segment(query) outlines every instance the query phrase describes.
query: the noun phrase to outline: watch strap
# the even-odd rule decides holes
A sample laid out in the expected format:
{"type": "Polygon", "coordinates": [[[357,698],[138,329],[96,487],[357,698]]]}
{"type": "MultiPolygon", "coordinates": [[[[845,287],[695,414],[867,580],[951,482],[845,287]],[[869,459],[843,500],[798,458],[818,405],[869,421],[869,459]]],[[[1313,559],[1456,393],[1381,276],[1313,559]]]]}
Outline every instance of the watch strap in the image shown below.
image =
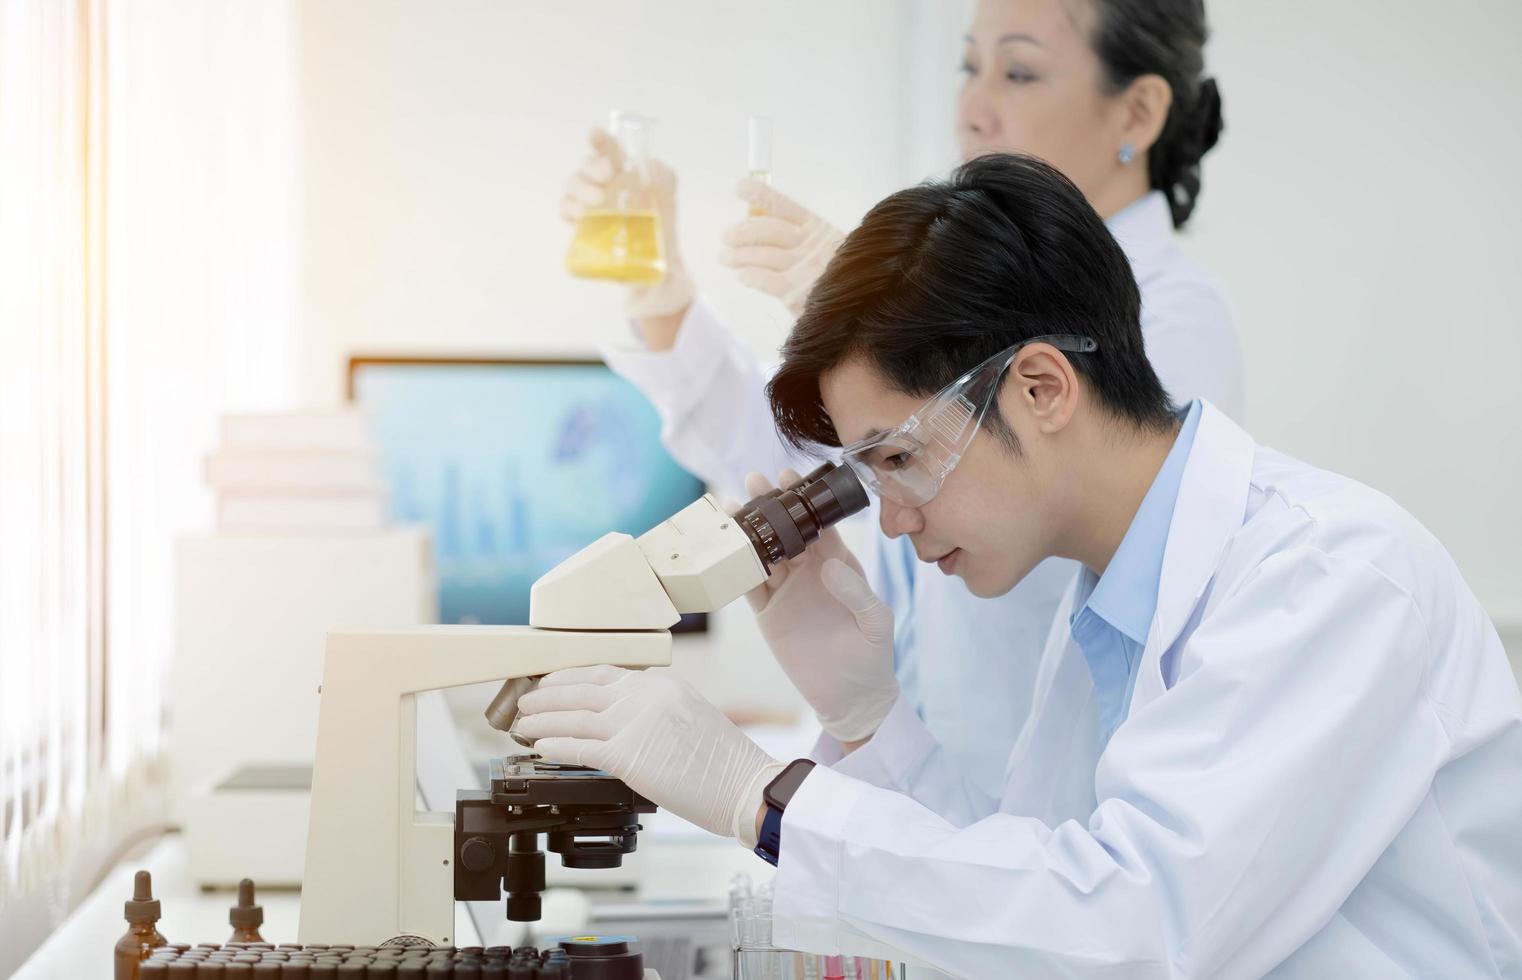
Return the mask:
{"type": "Polygon", "coordinates": [[[783,811],[768,805],[763,816],[758,843],[754,850],[756,854],[775,867],[780,857],[780,840],[783,811]]]}
{"type": "Polygon", "coordinates": [[[762,801],[765,809],[763,814],[755,853],[775,866],[780,858],[780,843],[782,819],[786,808],[801,782],[814,767],[812,760],[800,759],[789,764],[762,789],[762,801]]]}

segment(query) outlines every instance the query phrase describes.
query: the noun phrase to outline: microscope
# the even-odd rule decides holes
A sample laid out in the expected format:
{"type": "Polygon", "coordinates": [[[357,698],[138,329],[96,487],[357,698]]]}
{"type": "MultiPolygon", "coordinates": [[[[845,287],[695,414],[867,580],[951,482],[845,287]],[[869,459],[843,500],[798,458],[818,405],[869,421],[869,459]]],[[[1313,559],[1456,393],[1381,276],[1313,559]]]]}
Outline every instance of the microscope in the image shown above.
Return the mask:
{"type": "Polygon", "coordinates": [[[827,463],[787,490],[772,490],[729,514],[707,494],[639,537],[608,533],[545,574],[531,588],[529,626],[433,626],[394,631],[331,633],[326,646],[299,927],[300,943],[448,946],[454,933],[454,902],[505,899],[506,916],[515,921],[538,921],[546,866],[539,839],[569,867],[613,868],[636,847],[640,816],[656,807],[603,771],[542,763],[526,749],[493,763],[489,791],[459,790],[452,814],[417,809],[417,693],[479,682],[507,679],[485,712],[494,729],[510,731],[518,698],[544,674],[570,667],[604,664],[638,668],[671,664],[671,628],[683,613],[714,612],[764,581],[777,563],[799,555],[825,529],[868,505],[865,491],[850,470],[827,463]]]}

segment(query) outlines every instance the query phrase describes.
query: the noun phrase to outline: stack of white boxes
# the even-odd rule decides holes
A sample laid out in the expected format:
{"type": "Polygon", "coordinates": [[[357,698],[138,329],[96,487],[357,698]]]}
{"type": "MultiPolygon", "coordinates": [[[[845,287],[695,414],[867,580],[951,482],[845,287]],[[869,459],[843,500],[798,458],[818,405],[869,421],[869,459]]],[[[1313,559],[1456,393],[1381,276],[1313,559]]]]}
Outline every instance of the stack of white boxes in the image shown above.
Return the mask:
{"type": "Polygon", "coordinates": [[[222,449],[206,457],[205,478],[217,495],[218,529],[230,532],[265,532],[371,530],[383,527],[386,517],[386,495],[379,476],[378,455],[363,414],[356,410],[224,416],[221,427],[222,449]]]}
{"type": "Polygon", "coordinates": [[[437,596],[431,541],[425,528],[389,524],[376,449],[361,413],[342,411],[230,416],[222,421],[222,445],[206,461],[205,476],[217,495],[217,530],[180,538],[176,547],[176,646],[170,711],[171,811],[186,833],[190,874],[204,886],[231,886],[248,876],[265,886],[297,886],[302,872],[326,635],[334,629],[399,629],[437,621],[437,596]]]}

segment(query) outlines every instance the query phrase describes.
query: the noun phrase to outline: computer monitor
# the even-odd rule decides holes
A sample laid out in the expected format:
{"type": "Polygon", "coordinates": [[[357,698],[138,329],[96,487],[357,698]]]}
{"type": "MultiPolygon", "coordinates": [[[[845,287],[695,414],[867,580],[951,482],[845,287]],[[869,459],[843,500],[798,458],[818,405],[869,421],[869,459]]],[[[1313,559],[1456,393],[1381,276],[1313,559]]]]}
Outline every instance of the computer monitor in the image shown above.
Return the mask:
{"type": "MultiPolygon", "coordinates": [[[[527,624],[531,583],[568,556],[611,530],[640,535],[703,494],[703,483],[678,465],[660,444],[660,419],[642,394],[598,360],[353,357],[349,363],[349,396],[367,412],[377,442],[394,520],[425,523],[432,529],[437,565],[441,621],[445,623],[527,624]]],[[[704,630],[705,616],[685,616],[677,629],[704,630]]]]}

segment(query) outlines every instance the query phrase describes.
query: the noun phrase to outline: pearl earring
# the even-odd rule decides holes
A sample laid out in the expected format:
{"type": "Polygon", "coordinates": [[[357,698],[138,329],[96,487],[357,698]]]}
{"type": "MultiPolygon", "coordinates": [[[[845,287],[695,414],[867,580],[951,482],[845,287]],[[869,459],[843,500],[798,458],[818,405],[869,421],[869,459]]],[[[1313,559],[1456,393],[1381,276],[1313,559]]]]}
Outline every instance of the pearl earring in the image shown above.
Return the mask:
{"type": "Polygon", "coordinates": [[[1119,150],[1118,155],[1119,162],[1123,165],[1128,165],[1134,160],[1136,151],[1132,143],[1127,142],[1122,145],[1119,150]]]}

